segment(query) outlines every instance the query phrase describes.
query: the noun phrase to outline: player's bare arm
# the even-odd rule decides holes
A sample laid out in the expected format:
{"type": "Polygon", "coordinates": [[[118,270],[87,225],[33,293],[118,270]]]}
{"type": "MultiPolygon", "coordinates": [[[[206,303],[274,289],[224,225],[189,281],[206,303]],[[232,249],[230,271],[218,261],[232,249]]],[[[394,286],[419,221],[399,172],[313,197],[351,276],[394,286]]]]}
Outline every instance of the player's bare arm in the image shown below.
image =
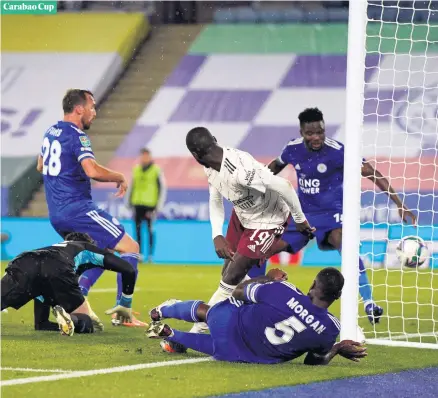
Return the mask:
{"type": "Polygon", "coordinates": [[[118,191],[115,196],[118,197],[123,197],[128,189],[128,185],[125,178],[123,174],[112,170],[105,167],[101,165],[91,158],[86,158],[82,160],[81,164],[84,170],[88,177],[96,181],[103,182],[115,182],[117,185],[118,191]]]}
{"type": "Polygon", "coordinates": [[[368,162],[364,162],[362,168],[361,172],[362,176],[367,178],[373,182],[381,191],[387,193],[391,199],[397,206],[400,216],[404,222],[408,222],[409,219],[413,225],[416,225],[416,217],[402,202],[398,195],[389,182],[387,178],[386,178],[376,169],[368,162]]]}
{"type": "Polygon", "coordinates": [[[274,281],[286,281],[288,278],[287,273],[279,269],[271,269],[266,275],[257,277],[246,281],[239,284],[233,292],[232,296],[238,300],[245,300],[245,287],[252,283],[257,283],[262,284],[274,281]]]}
{"type": "Polygon", "coordinates": [[[43,159],[41,155],[39,155],[37,161],[37,171],[41,173],[42,173],[43,169],[43,159]]]}
{"type": "Polygon", "coordinates": [[[344,340],[339,343],[335,344],[329,352],[325,355],[319,355],[315,353],[309,352],[305,359],[304,364],[309,365],[327,365],[337,354],[347,359],[351,360],[355,362],[360,362],[360,358],[361,359],[367,356],[366,347],[361,344],[361,343],[350,340],[344,340]]]}
{"type": "Polygon", "coordinates": [[[279,161],[277,157],[276,159],[274,159],[269,163],[267,167],[272,171],[274,175],[276,175],[283,171],[287,165],[279,161]]]}

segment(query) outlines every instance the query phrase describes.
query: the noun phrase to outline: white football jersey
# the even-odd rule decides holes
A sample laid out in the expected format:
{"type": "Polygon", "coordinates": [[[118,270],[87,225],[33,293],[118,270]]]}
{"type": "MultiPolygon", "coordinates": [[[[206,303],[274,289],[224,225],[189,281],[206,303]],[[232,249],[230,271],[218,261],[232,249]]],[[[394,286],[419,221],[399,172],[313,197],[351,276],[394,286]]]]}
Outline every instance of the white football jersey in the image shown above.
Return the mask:
{"type": "Polygon", "coordinates": [[[265,166],[256,160],[248,153],[233,148],[225,147],[220,172],[210,168],[205,168],[205,170],[210,186],[214,188],[226,199],[232,202],[236,213],[242,225],[248,229],[274,229],[284,224],[290,213],[289,207],[279,194],[266,188],[270,183],[273,173],[265,166]]]}

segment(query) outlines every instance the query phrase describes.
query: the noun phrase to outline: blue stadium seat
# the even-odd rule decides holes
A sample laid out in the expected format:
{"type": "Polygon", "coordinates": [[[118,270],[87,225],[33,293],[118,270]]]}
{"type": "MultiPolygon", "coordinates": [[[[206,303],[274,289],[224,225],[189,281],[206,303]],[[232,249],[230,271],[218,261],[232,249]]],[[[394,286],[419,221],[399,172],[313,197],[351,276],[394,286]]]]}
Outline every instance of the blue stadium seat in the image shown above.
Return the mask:
{"type": "Polygon", "coordinates": [[[235,17],[236,21],[239,23],[254,23],[258,22],[258,16],[256,12],[256,11],[249,7],[238,7],[234,9],[235,17]]]}
{"type": "Polygon", "coordinates": [[[232,9],[219,9],[214,12],[213,21],[216,23],[234,23],[235,21],[235,14],[230,10],[232,9]]]}
{"type": "Polygon", "coordinates": [[[428,10],[416,9],[414,15],[414,21],[418,23],[424,23],[428,21],[430,11],[428,10]]]}
{"type": "Polygon", "coordinates": [[[327,17],[329,22],[347,22],[348,20],[348,9],[344,8],[334,9],[336,8],[331,9],[331,7],[328,11],[327,17]]]}
{"type": "Polygon", "coordinates": [[[429,18],[429,22],[431,22],[438,23],[438,11],[434,11],[432,12],[431,13],[429,18]]]}
{"type": "Polygon", "coordinates": [[[374,20],[381,20],[382,7],[377,5],[370,4],[368,5],[367,14],[369,19],[374,20]]]}
{"type": "Polygon", "coordinates": [[[285,14],[285,10],[283,10],[272,8],[274,9],[266,9],[256,10],[256,13],[259,21],[263,23],[276,23],[287,22],[287,20],[285,14]]]}
{"type": "Polygon", "coordinates": [[[414,1],[413,6],[415,9],[424,10],[428,10],[429,8],[429,1],[414,1]]]}
{"type": "Polygon", "coordinates": [[[283,11],[283,15],[285,23],[286,22],[303,22],[304,20],[304,14],[302,10],[291,8],[292,9],[287,9],[283,11]]]}
{"type": "Polygon", "coordinates": [[[396,22],[397,20],[398,9],[396,8],[387,8],[385,7],[383,11],[382,20],[386,22],[396,22]]]}
{"type": "Polygon", "coordinates": [[[412,9],[403,8],[399,10],[399,12],[397,20],[400,23],[409,23],[413,21],[413,18],[414,10],[412,9]]]}
{"type": "Polygon", "coordinates": [[[304,13],[304,21],[310,23],[318,23],[327,22],[328,20],[328,10],[324,8],[313,10],[303,12],[304,13]]]}

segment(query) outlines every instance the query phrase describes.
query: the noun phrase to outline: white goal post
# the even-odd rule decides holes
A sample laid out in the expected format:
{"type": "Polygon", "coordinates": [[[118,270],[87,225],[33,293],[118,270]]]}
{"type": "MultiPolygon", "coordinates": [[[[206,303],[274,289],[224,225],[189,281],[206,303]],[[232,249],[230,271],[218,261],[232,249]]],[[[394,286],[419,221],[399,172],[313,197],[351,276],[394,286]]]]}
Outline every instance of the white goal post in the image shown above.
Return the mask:
{"type": "Polygon", "coordinates": [[[346,101],[346,118],[342,137],[345,145],[342,272],[346,279],[341,300],[341,339],[361,340],[364,333],[367,344],[438,349],[438,1],[379,1],[354,0],[349,2],[349,14],[346,101]],[[387,178],[404,203],[418,216],[418,227],[402,224],[397,209],[385,193],[361,177],[362,158],[366,159],[387,178]],[[428,245],[430,257],[423,266],[414,269],[402,267],[395,257],[395,247],[401,238],[410,235],[421,236],[428,245]],[[364,313],[359,295],[359,277],[358,262],[359,254],[364,260],[375,300],[385,311],[379,324],[371,325],[364,313]]]}

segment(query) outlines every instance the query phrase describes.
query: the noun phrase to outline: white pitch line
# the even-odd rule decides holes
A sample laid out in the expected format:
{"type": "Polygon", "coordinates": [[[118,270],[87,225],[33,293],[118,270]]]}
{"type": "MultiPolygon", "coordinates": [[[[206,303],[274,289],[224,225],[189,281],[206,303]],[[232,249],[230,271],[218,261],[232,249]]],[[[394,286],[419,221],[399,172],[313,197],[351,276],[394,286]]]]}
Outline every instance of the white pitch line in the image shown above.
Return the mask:
{"type": "Polygon", "coordinates": [[[411,338],[431,337],[433,337],[438,338],[438,333],[430,332],[428,333],[416,333],[404,334],[396,335],[389,337],[384,338],[384,339],[391,340],[401,340],[411,338]]]}
{"type": "Polygon", "coordinates": [[[75,372],[71,370],[53,369],[43,369],[27,368],[23,368],[5,367],[1,367],[0,370],[5,371],[18,371],[31,372],[50,373],[66,373],[75,372]]]}
{"type": "Polygon", "coordinates": [[[70,373],[58,374],[46,376],[41,376],[8,380],[0,382],[1,387],[7,386],[41,382],[84,377],[106,374],[116,373],[139,370],[171,366],[175,366],[205,362],[213,360],[213,358],[210,357],[206,358],[197,358],[173,361],[167,361],[143,364],[115,367],[84,371],[74,371],[70,373]]]}

